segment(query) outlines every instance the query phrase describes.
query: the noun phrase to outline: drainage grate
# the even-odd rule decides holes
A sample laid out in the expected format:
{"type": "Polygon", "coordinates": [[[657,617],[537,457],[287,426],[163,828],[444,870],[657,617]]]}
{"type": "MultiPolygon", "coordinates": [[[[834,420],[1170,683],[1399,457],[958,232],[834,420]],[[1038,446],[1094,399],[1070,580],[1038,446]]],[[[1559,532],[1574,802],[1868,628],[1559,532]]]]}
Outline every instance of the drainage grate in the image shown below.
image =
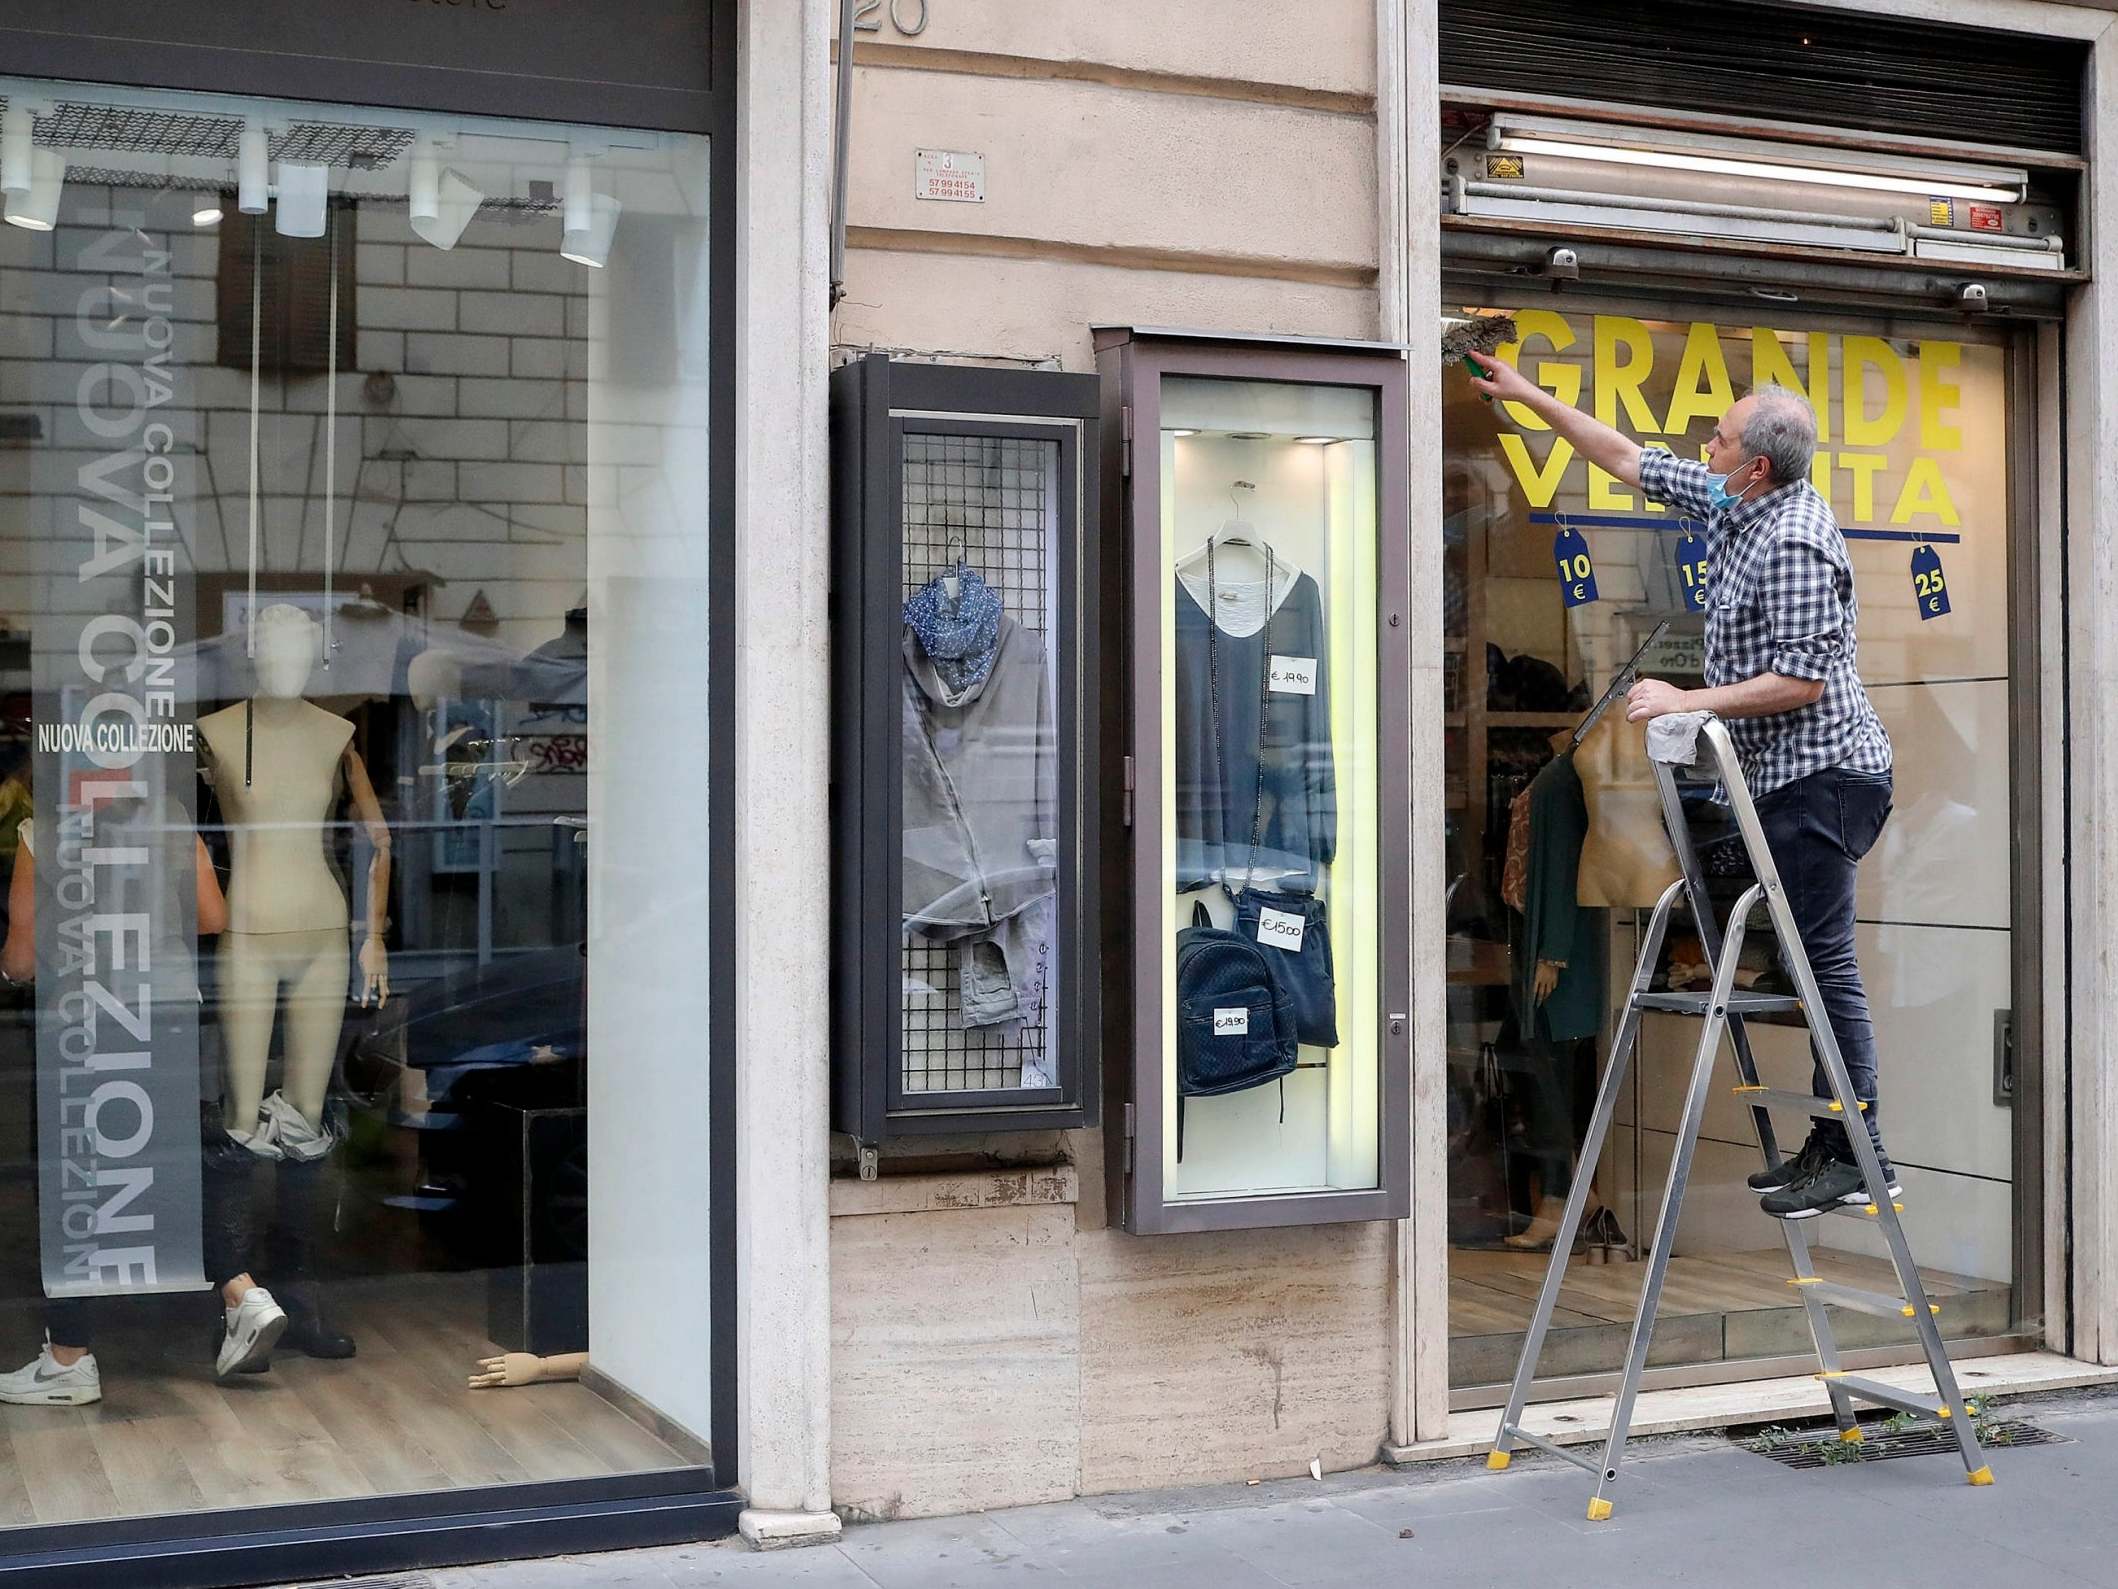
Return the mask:
{"type": "MultiPolygon", "coordinates": [[[[1891,1429],[1880,1422],[1862,1424],[1863,1440],[1855,1443],[1842,1442],[1833,1432],[1817,1439],[1791,1432],[1753,1436],[1734,1441],[1741,1447],[1792,1468],[1807,1469],[1909,1457],[1958,1453],[1955,1437],[1946,1424],[1936,1422],[1891,1429]]],[[[2020,1420],[1995,1422],[1979,1427],[1979,1438],[1985,1447],[2005,1449],[2024,1446],[2072,1443],[2071,1438],[2020,1420]]]]}

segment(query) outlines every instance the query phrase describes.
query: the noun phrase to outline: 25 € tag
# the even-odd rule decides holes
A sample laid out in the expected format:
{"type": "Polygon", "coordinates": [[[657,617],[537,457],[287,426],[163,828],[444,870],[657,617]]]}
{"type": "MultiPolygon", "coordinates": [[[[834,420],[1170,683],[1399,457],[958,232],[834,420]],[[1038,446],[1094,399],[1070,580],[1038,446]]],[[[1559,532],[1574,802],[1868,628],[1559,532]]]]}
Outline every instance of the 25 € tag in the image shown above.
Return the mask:
{"type": "Polygon", "coordinates": [[[1317,659],[1313,657],[1286,656],[1275,654],[1269,658],[1268,684],[1274,692],[1312,695],[1316,694],[1317,659]]]}
{"type": "Polygon", "coordinates": [[[1696,612],[1705,610],[1707,596],[1708,550],[1706,538],[1687,532],[1681,536],[1677,544],[1677,557],[1685,607],[1689,611],[1696,612]]]}
{"type": "Polygon", "coordinates": [[[1300,951],[1305,929],[1305,919],[1299,914],[1263,907],[1260,911],[1256,935],[1258,942],[1292,953],[1300,951]]]}
{"type": "Polygon", "coordinates": [[[1585,539],[1578,530],[1563,527],[1554,538],[1554,555],[1564,605],[1570,608],[1599,600],[1593,564],[1585,539]]]}
{"type": "Polygon", "coordinates": [[[1942,565],[1937,552],[1931,546],[1921,545],[1914,549],[1911,560],[1911,572],[1920,619],[1924,621],[1949,614],[1951,606],[1942,565]]]}
{"type": "Polygon", "coordinates": [[[1249,1011],[1247,1007],[1216,1007],[1213,1012],[1213,1035],[1249,1035],[1249,1011]]]}

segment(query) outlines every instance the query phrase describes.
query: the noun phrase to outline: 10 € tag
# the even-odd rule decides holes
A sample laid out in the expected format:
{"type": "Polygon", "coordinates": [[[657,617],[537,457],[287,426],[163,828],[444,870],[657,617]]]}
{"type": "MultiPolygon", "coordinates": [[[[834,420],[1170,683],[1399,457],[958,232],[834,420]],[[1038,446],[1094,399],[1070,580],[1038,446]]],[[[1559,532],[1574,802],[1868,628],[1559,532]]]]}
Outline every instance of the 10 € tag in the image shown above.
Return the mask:
{"type": "Polygon", "coordinates": [[[1305,919],[1299,914],[1263,907],[1260,911],[1257,929],[1257,941],[1292,953],[1300,951],[1305,929],[1305,919]]]}
{"type": "Polygon", "coordinates": [[[1942,565],[1937,552],[1931,546],[1921,545],[1915,548],[1911,560],[1911,572],[1920,619],[1926,621],[1949,614],[1951,606],[1942,565]]]}
{"type": "Polygon", "coordinates": [[[1563,526],[1554,537],[1554,555],[1564,606],[1571,608],[1599,600],[1593,564],[1585,538],[1577,530],[1563,526]]]}
{"type": "Polygon", "coordinates": [[[1680,537],[1677,546],[1677,556],[1686,611],[1698,612],[1705,610],[1707,597],[1708,547],[1704,536],[1687,532],[1680,537]]]}

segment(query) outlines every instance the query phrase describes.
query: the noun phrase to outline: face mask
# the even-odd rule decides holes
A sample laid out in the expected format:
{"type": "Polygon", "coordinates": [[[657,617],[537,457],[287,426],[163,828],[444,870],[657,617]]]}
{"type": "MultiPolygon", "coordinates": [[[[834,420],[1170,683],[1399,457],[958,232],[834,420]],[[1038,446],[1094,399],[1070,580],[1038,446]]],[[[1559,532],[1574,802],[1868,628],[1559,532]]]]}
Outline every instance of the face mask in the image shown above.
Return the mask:
{"type": "MultiPolygon", "coordinates": [[[[1726,511],[1740,504],[1744,499],[1743,492],[1732,493],[1726,489],[1727,483],[1733,474],[1748,466],[1748,461],[1717,477],[1709,477],[1710,499],[1710,511],[1726,511]]],[[[1746,484],[1744,492],[1751,488],[1746,484]]]]}

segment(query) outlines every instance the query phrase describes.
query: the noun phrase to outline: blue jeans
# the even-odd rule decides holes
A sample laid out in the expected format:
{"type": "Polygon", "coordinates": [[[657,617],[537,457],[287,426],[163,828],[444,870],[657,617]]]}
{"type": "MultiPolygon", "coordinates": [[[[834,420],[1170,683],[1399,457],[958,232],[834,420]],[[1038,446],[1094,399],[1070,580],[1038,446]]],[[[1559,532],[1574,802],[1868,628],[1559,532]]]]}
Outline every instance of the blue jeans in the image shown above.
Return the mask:
{"type": "MultiPolygon", "coordinates": [[[[1873,1027],[1855,952],[1855,882],[1858,863],[1874,845],[1892,809],[1892,775],[1831,768],[1802,777],[1756,799],[1756,810],[1856,1097],[1870,1105],[1863,1115],[1886,1172],[1890,1164],[1881,1142],[1877,1096],[1878,1069],[1873,1027]]],[[[1814,1132],[1839,1158],[1852,1158],[1842,1121],[1818,1120],[1814,1132]]],[[[1815,1060],[1813,1083],[1816,1096],[1829,1098],[1832,1089],[1820,1058],[1815,1060]]]]}

